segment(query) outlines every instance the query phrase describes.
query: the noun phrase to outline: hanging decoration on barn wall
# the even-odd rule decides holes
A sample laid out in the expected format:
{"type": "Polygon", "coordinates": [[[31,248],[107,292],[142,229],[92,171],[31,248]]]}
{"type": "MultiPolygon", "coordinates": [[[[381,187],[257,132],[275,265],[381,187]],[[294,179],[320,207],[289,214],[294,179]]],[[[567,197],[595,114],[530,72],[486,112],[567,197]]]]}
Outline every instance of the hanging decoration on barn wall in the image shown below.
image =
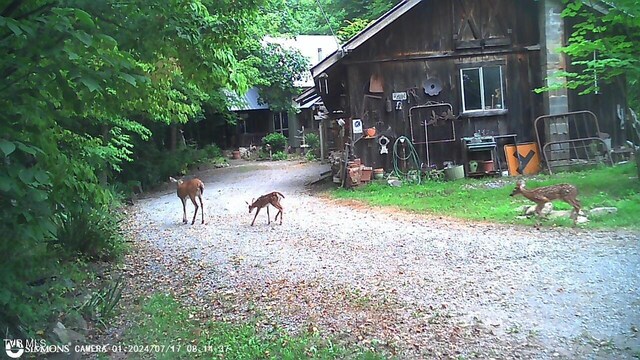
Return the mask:
{"type": "Polygon", "coordinates": [[[427,95],[432,96],[437,96],[442,90],[442,84],[440,80],[436,78],[428,78],[423,85],[424,90],[427,95]]]}
{"type": "Polygon", "coordinates": [[[388,147],[387,147],[390,141],[389,140],[386,136],[382,135],[381,137],[380,135],[378,142],[380,146],[380,154],[388,154],[388,147]]]}
{"type": "Polygon", "coordinates": [[[353,133],[355,134],[359,134],[363,133],[363,127],[362,120],[360,119],[353,119],[352,121],[352,125],[353,133]]]}

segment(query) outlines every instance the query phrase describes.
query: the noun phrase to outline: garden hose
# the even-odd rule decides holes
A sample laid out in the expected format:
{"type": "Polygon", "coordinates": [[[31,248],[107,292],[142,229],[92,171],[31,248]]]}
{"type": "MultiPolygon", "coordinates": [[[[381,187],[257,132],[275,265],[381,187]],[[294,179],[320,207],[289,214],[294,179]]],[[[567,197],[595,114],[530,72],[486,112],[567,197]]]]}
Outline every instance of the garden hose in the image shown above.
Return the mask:
{"type": "Polygon", "coordinates": [[[407,173],[402,172],[399,166],[398,161],[404,161],[411,160],[415,166],[416,178],[419,185],[421,181],[420,172],[420,168],[418,154],[412,142],[408,138],[404,136],[400,136],[395,140],[393,147],[393,160],[394,172],[396,176],[404,178],[409,180],[408,175],[412,170],[407,171],[407,173]],[[398,143],[405,143],[409,154],[400,155],[398,151],[398,143]]]}

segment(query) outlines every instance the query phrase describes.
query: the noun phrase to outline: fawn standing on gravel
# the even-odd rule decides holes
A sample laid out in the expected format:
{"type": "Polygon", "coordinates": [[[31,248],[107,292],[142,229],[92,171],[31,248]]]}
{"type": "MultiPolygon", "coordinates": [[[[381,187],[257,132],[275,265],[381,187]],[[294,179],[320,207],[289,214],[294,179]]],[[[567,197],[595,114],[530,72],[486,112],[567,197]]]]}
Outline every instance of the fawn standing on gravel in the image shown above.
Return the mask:
{"type": "Polygon", "coordinates": [[[577,199],[578,192],[576,186],[569,184],[560,184],[537,188],[530,190],[525,189],[525,180],[518,180],[515,188],[510,195],[511,196],[521,194],[528,199],[536,203],[537,205],[535,209],[536,214],[540,217],[541,215],[541,211],[546,203],[556,199],[564,201],[571,205],[573,208],[571,215],[571,219],[573,219],[575,224],[582,205],[577,199]]]}
{"type": "Polygon", "coordinates": [[[279,210],[274,219],[275,222],[280,214],[280,226],[282,223],[282,217],[283,209],[279,201],[280,197],[284,198],[284,195],[278,192],[272,192],[261,196],[257,199],[252,201],[250,205],[248,202],[246,202],[249,206],[249,212],[250,214],[255,207],[257,210],[253,220],[250,226],[253,226],[259,212],[261,208],[266,207],[267,211],[268,219],[268,224],[270,224],[270,220],[269,209],[268,205],[270,204],[279,210]]]}
{"type": "Polygon", "coordinates": [[[202,181],[196,178],[188,180],[177,180],[173,177],[169,177],[170,181],[177,184],[177,195],[182,202],[183,208],[183,223],[186,224],[187,222],[186,211],[186,199],[188,196],[195,207],[194,215],[191,224],[193,225],[199,208],[196,199],[197,197],[200,201],[200,205],[202,217],[202,224],[204,224],[204,211],[202,199],[202,195],[204,190],[204,185],[202,181]]]}

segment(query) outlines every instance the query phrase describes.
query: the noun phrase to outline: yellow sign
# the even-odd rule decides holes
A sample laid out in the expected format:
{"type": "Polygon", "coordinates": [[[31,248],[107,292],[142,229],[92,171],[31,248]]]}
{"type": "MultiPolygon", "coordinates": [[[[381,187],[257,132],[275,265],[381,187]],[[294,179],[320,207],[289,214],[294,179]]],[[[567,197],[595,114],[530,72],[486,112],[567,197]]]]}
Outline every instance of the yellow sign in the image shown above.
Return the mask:
{"type": "Polygon", "coordinates": [[[517,145],[517,153],[516,150],[516,145],[505,145],[504,147],[505,157],[507,161],[509,176],[527,175],[531,175],[539,173],[541,169],[541,161],[537,144],[532,142],[533,143],[523,143],[517,145]]]}

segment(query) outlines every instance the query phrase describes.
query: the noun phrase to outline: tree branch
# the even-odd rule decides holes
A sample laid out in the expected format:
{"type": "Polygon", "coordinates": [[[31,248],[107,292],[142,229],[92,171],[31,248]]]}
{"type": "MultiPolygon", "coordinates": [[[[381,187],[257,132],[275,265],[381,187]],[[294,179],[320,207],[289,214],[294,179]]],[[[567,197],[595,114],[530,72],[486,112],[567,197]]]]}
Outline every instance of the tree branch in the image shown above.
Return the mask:
{"type": "Polygon", "coordinates": [[[24,1],[25,0],[13,0],[0,14],[0,16],[5,17],[10,17],[10,15],[23,5],[24,1]]]}
{"type": "Polygon", "coordinates": [[[51,9],[54,7],[55,3],[48,3],[50,4],[45,4],[35,9],[24,14],[19,15],[14,19],[19,20],[24,19],[32,15],[42,13],[51,9]]]}

